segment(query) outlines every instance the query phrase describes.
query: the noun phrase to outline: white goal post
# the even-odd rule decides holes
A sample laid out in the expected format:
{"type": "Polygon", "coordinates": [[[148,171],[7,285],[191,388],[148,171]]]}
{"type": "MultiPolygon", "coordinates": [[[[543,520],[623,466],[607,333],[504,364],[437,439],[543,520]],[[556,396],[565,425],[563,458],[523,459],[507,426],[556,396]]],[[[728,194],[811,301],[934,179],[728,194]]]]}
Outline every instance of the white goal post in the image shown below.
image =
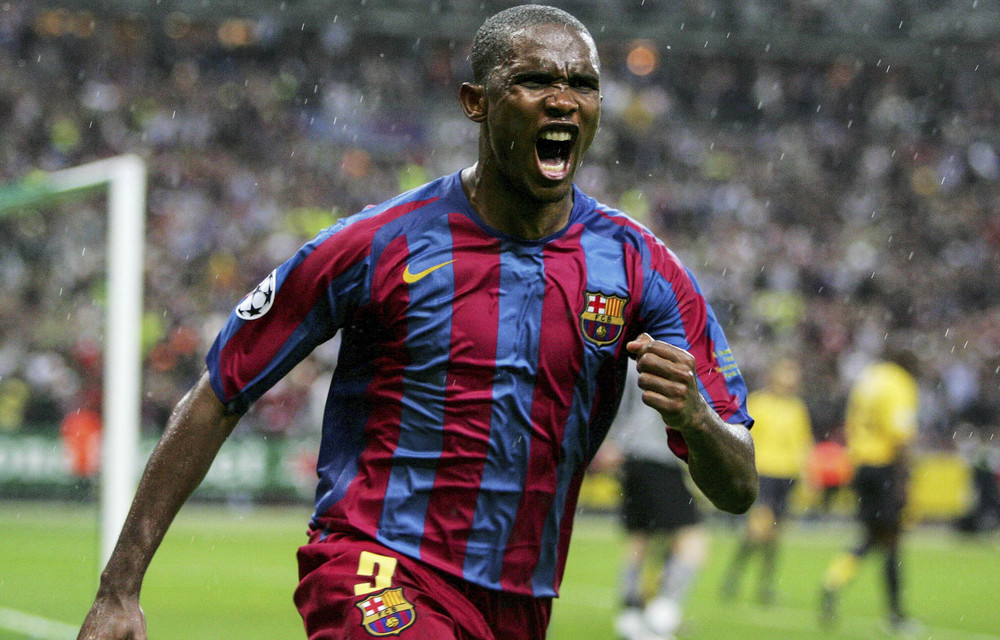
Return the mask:
{"type": "Polygon", "coordinates": [[[108,561],[126,517],[136,487],[141,397],[141,321],[143,305],[147,166],[138,155],[127,154],[33,177],[14,203],[4,203],[7,209],[38,202],[73,191],[108,188],[107,253],[106,257],[107,285],[103,355],[103,425],[100,503],[101,521],[101,568],[108,561]]]}

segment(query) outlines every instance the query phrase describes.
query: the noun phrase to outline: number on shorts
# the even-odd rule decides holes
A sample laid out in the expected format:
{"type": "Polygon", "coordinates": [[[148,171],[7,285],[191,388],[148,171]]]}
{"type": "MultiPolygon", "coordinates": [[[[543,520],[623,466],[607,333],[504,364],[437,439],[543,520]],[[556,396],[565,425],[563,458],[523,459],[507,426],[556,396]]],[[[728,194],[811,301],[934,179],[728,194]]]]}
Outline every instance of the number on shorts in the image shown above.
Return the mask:
{"type": "Polygon", "coordinates": [[[369,552],[364,550],[359,557],[358,576],[366,578],[366,582],[359,583],[354,586],[355,595],[363,595],[387,588],[392,585],[392,579],[398,559],[369,552]]]}

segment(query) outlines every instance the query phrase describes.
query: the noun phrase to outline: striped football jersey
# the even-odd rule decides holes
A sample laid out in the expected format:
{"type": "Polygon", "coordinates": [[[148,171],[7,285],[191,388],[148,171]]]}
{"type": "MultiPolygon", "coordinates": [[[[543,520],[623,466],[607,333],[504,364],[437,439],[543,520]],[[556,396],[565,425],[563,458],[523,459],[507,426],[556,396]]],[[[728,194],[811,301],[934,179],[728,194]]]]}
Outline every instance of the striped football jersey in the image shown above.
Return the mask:
{"type": "MultiPolygon", "coordinates": [[[[586,467],[607,432],[621,396],[628,359],[625,344],[643,332],[689,351],[696,359],[701,393],[725,421],[751,425],[745,406],[746,389],[721,328],[692,275],[654,235],[633,220],[574,189],[574,206],[565,229],[538,241],[524,241],[494,231],[472,210],[457,172],[344,219],[322,232],[272,273],[234,309],[207,357],[213,389],[232,411],[242,412],[318,345],[341,331],[342,343],[323,422],[313,527],[362,533],[395,550],[484,587],[543,597],[556,596],[563,570],[578,492],[586,467]]],[[[672,450],[683,459],[687,447],[678,433],[667,430],[672,450]]]]}

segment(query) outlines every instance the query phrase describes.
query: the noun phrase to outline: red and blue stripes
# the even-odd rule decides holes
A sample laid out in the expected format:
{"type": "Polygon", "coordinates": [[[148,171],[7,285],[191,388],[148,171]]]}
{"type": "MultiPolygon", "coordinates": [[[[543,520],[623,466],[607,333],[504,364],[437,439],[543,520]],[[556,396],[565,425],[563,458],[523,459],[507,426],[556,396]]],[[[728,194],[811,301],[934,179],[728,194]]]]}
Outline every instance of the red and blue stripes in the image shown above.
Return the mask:
{"type": "Polygon", "coordinates": [[[493,233],[474,213],[455,173],[335,225],[276,270],[277,294],[271,310],[249,322],[233,315],[208,356],[213,385],[222,400],[243,410],[325,338],[342,329],[342,348],[324,420],[314,524],[328,529],[359,531],[398,551],[483,586],[538,596],[555,596],[563,570],[580,482],[617,408],[628,360],[623,345],[643,331],[687,349],[699,358],[699,381],[706,396],[727,420],[747,421],[740,375],[724,376],[715,353],[727,349],[724,335],[693,280],[669,251],[641,227],[619,213],[603,210],[578,190],[569,226],[555,236],[531,243],[493,233]],[[624,299],[619,337],[605,344],[587,337],[580,326],[589,293],[624,299]]]}

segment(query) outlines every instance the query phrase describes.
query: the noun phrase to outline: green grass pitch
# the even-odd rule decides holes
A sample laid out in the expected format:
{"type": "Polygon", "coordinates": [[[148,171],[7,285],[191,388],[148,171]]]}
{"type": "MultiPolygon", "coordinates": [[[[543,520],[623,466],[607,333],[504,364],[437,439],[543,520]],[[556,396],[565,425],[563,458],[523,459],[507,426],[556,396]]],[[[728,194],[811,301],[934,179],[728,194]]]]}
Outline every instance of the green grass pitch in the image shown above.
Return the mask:
{"type": "MultiPolygon", "coordinates": [[[[291,640],[305,637],[290,597],[295,584],[294,549],[303,542],[307,507],[229,509],[192,504],[184,507],[148,572],[142,599],[152,640],[205,640],[211,638],[291,640]]],[[[718,598],[719,579],[735,543],[735,528],[719,522],[712,524],[712,551],[686,607],[687,622],[679,640],[738,640],[873,639],[885,637],[881,627],[883,609],[878,561],[871,557],[843,598],[841,625],[829,635],[817,625],[817,593],[820,577],[829,558],[857,535],[851,523],[789,525],[780,561],[779,601],[765,609],[752,600],[755,564],[744,579],[744,596],[727,603],[718,598]]],[[[97,509],[90,507],[3,501],[0,505],[0,640],[70,640],[88,608],[97,583],[97,509]]],[[[1000,537],[962,538],[941,527],[921,527],[907,535],[904,551],[905,598],[911,613],[924,624],[920,638],[931,640],[1000,640],[1000,537]]],[[[561,598],[556,602],[549,640],[612,640],[622,536],[615,519],[583,515],[579,517],[561,598]]]]}

